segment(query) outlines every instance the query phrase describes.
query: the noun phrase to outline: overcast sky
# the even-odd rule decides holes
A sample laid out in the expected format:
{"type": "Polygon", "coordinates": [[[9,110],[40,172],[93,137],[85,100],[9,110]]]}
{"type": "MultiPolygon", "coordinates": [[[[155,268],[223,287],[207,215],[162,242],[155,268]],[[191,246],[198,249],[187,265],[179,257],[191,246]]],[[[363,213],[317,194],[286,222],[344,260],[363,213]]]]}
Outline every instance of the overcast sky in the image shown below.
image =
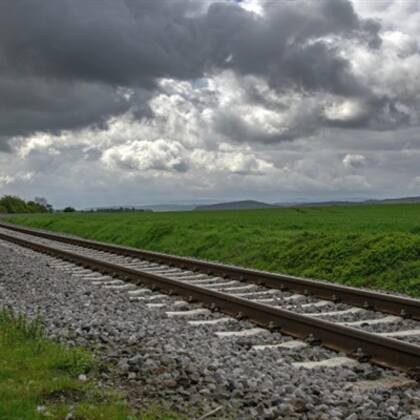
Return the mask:
{"type": "Polygon", "coordinates": [[[55,207],[71,204],[80,208],[94,206],[231,200],[249,198],[274,202],[420,195],[420,2],[407,0],[334,0],[328,1],[294,0],[1,0],[0,5],[0,194],[13,193],[28,198],[45,195],[55,207]]]}

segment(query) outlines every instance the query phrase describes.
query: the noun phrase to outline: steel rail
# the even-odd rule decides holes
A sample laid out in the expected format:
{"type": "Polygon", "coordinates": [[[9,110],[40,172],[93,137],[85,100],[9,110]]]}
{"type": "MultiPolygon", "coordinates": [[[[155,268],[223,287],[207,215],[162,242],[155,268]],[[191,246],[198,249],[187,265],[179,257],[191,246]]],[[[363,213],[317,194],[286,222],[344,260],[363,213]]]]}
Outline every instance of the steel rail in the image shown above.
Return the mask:
{"type": "Polygon", "coordinates": [[[415,345],[345,326],[299,314],[283,309],[266,305],[169,278],[116,264],[103,261],[76,253],[63,250],[0,232],[0,238],[45,254],[51,255],[94,270],[117,277],[136,284],[141,283],[147,285],[153,289],[186,297],[190,301],[199,301],[211,309],[221,311],[242,318],[246,318],[260,325],[270,329],[279,330],[285,334],[301,338],[307,338],[333,350],[345,352],[351,356],[372,362],[380,365],[404,370],[418,374],[420,367],[420,346],[415,345]]]}
{"type": "Polygon", "coordinates": [[[131,257],[146,259],[150,261],[200,272],[238,280],[274,289],[287,290],[314,296],[318,298],[348,304],[391,314],[420,320],[420,300],[416,299],[340,285],[318,280],[299,277],[245,268],[191,258],[177,256],[118,245],[108,244],[101,242],[74,237],[28,228],[6,223],[0,223],[0,227],[20,232],[62,242],[131,257]]]}

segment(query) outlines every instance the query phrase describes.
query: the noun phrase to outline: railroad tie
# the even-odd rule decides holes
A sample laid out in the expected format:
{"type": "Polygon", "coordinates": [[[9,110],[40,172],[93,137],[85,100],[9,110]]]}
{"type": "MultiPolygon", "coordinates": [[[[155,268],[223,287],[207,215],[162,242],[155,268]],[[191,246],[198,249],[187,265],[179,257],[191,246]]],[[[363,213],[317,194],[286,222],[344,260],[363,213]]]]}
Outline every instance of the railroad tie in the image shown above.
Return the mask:
{"type": "Polygon", "coordinates": [[[270,295],[275,294],[279,292],[280,291],[272,289],[270,290],[254,292],[250,292],[240,293],[235,294],[235,296],[239,297],[258,296],[270,295]]]}
{"type": "Polygon", "coordinates": [[[320,300],[320,301],[312,303],[302,304],[301,307],[304,308],[317,307],[321,307],[329,305],[333,302],[330,301],[320,300]]]}
{"type": "Polygon", "coordinates": [[[256,345],[252,346],[252,349],[258,351],[270,349],[279,349],[277,348],[284,349],[293,350],[302,349],[308,346],[308,343],[304,342],[300,340],[292,340],[282,343],[273,344],[261,345],[256,345]]]}
{"type": "Polygon", "coordinates": [[[146,293],[150,293],[153,292],[149,289],[145,288],[141,288],[139,289],[128,291],[128,293],[129,295],[134,296],[142,295],[146,293]]]}
{"type": "Polygon", "coordinates": [[[297,368],[312,369],[327,367],[339,367],[343,366],[352,367],[356,366],[360,363],[353,359],[346,357],[336,357],[320,361],[310,362],[298,362],[292,363],[292,366],[297,368]]]}
{"type": "Polygon", "coordinates": [[[132,284],[122,283],[124,284],[118,284],[114,283],[116,284],[110,284],[104,285],[104,288],[117,291],[131,289],[135,288],[136,286],[132,284]]]}
{"type": "Polygon", "coordinates": [[[317,313],[303,313],[303,315],[316,317],[319,316],[334,316],[339,315],[337,316],[348,314],[355,314],[366,311],[362,308],[358,308],[354,307],[356,308],[351,308],[346,310],[338,311],[323,312],[317,313]]]}
{"type": "Polygon", "coordinates": [[[393,323],[401,321],[403,319],[400,317],[391,315],[386,317],[376,319],[347,322],[340,322],[337,324],[348,326],[354,326],[373,325],[385,323],[393,323]]]}
{"type": "Polygon", "coordinates": [[[168,298],[168,295],[162,294],[155,294],[157,295],[141,296],[134,296],[130,297],[130,300],[141,301],[148,301],[165,298],[168,298]]]}
{"type": "Polygon", "coordinates": [[[415,329],[411,330],[406,330],[402,331],[388,332],[379,333],[377,334],[386,337],[403,337],[416,336],[420,336],[420,329],[415,329]]]}
{"type": "Polygon", "coordinates": [[[197,309],[182,311],[171,311],[165,313],[169,317],[190,317],[198,315],[207,315],[211,313],[208,309],[197,309]]]}
{"type": "Polygon", "coordinates": [[[260,287],[258,285],[254,285],[250,284],[252,285],[241,286],[233,287],[223,288],[223,291],[228,292],[240,291],[247,290],[260,287]]]}
{"type": "Polygon", "coordinates": [[[205,325],[203,326],[210,325],[215,325],[223,323],[234,322],[238,321],[234,318],[224,317],[222,318],[221,318],[210,320],[202,320],[188,321],[188,325],[189,324],[193,326],[198,326],[205,325]]]}
{"type": "Polygon", "coordinates": [[[283,298],[282,300],[287,302],[292,301],[297,301],[301,300],[305,298],[305,296],[300,294],[295,294],[288,297],[283,298]]]}
{"type": "Polygon", "coordinates": [[[212,288],[223,288],[223,286],[228,286],[236,284],[238,284],[239,283],[235,280],[231,281],[218,283],[208,283],[200,284],[201,287],[212,288]]]}
{"type": "Polygon", "coordinates": [[[215,332],[215,335],[219,337],[219,338],[238,337],[245,337],[257,335],[262,334],[269,334],[269,331],[265,329],[259,328],[253,328],[244,330],[236,331],[229,331],[215,332]]]}
{"type": "Polygon", "coordinates": [[[149,303],[145,305],[149,308],[161,308],[167,306],[167,304],[165,303],[149,303]]]}
{"type": "MultiPolygon", "coordinates": [[[[209,284],[215,284],[221,280],[218,278],[213,279],[209,279],[205,278],[207,279],[199,279],[187,280],[186,282],[190,284],[199,285],[202,287],[206,287],[202,285],[209,284]]],[[[180,278],[176,278],[182,281],[185,281],[182,277],[180,278]]]]}
{"type": "Polygon", "coordinates": [[[92,281],[93,286],[94,285],[99,285],[107,287],[115,285],[119,285],[123,284],[123,280],[113,279],[110,277],[110,280],[108,280],[92,281]]]}
{"type": "Polygon", "coordinates": [[[390,377],[385,377],[375,380],[366,380],[354,382],[348,384],[348,388],[361,392],[366,391],[381,391],[390,390],[396,388],[402,389],[406,388],[415,387],[419,384],[415,380],[402,376],[388,376],[390,377]]]}

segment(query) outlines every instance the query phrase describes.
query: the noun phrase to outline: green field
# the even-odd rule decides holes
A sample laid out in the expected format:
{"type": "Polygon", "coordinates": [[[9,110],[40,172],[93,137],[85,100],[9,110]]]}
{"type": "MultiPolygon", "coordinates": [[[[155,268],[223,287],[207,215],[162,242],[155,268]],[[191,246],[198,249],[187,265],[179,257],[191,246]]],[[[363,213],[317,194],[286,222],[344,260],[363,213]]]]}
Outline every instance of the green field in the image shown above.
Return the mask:
{"type": "Polygon", "coordinates": [[[93,213],[24,215],[7,217],[9,221],[61,232],[71,233],[88,238],[181,255],[192,256],[261,269],[333,281],[345,284],[393,291],[420,297],[420,204],[402,204],[398,205],[344,206],[207,212],[127,213],[97,214],[93,213]]]}

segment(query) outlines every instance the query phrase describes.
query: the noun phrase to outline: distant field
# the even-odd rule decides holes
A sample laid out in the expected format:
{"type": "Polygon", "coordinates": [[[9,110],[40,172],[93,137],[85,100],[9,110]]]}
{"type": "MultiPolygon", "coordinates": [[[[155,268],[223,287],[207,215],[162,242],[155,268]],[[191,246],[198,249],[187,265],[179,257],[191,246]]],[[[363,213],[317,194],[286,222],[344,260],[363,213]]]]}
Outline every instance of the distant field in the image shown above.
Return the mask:
{"type": "Polygon", "coordinates": [[[148,213],[77,214],[10,216],[9,221],[26,225],[79,235],[88,238],[181,255],[192,256],[261,269],[327,280],[350,285],[388,290],[420,297],[420,204],[400,204],[396,205],[346,206],[229,211],[148,213]]]}

